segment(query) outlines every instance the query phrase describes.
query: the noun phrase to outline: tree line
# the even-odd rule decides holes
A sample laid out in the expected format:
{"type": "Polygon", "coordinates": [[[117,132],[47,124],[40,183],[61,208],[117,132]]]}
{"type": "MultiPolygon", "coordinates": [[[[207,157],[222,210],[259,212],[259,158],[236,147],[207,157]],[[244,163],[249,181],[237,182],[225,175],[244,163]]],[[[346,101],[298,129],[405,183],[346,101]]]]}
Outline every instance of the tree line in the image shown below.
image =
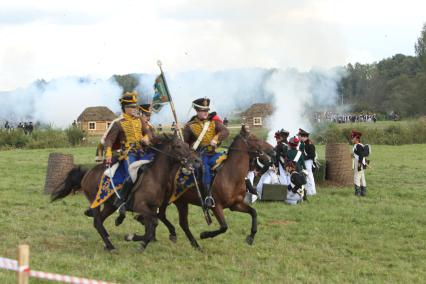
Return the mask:
{"type": "Polygon", "coordinates": [[[411,116],[421,116],[426,114],[426,23],[424,25],[420,36],[415,44],[415,56],[408,56],[401,54],[397,54],[393,56],[371,64],[349,64],[345,67],[346,71],[346,76],[342,78],[338,88],[339,94],[344,104],[350,104],[355,112],[371,111],[372,112],[389,113],[393,112],[404,117],[411,116]]]}

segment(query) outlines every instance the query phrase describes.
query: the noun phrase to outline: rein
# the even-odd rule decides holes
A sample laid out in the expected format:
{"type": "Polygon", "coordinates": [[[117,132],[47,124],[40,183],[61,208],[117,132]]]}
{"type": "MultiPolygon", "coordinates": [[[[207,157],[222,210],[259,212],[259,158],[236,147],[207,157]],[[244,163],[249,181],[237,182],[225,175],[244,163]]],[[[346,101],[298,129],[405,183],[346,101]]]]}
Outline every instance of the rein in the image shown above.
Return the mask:
{"type": "Polygon", "coordinates": [[[186,159],[187,158],[183,158],[181,159],[180,157],[173,155],[158,148],[150,145],[147,145],[147,147],[155,151],[163,154],[169,157],[179,160],[180,162],[184,162],[186,159]]]}
{"type": "MultiPolygon", "coordinates": [[[[237,151],[250,153],[260,155],[261,153],[261,151],[255,150],[257,151],[253,151],[248,149],[243,149],[232,147],[228,146],[230,147],[223,147],[230,150],[234,150],[237,151]]],[[[249,147],[249,145],[247,139],[240,134],[239,134],[235,137],[239,137],[243,140],[247,147],[249,147]]]]}

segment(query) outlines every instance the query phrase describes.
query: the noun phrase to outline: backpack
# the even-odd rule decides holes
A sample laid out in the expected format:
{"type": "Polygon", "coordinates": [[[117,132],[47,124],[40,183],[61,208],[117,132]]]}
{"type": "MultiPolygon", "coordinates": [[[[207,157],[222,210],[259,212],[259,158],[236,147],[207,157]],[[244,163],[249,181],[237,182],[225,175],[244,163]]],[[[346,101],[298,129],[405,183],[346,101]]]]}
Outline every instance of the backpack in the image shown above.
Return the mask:
{"type": "Polygon", "coordinates": [[[371,154],[371,146],[369,144],[365,144],[364,147],[364,156],[367,157],[371,154]]]}

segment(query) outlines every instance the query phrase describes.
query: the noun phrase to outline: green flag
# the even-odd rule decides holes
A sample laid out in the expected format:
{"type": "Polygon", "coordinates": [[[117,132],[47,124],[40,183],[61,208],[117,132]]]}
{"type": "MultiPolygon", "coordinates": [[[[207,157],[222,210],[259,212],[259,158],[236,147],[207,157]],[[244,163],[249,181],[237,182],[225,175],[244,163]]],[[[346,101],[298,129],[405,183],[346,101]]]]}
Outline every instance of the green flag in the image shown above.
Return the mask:
{"type": "Polygon", "coordinates": [[[154,85],[154,95],[152,103],[152,110],[155,112],[159,112],[165,104],[171,101],[170,99],[170,95],[168,94],[162,74],[160,74],[156,79],[154,85]]]}

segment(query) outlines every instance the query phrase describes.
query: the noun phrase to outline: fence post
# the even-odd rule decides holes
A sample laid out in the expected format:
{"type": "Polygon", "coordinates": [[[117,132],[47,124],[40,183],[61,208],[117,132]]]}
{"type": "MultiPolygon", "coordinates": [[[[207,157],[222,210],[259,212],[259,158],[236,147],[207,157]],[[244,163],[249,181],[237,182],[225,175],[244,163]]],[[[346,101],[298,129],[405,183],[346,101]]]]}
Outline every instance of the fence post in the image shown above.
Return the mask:
{"type": "Polygon", "coordinates": [[[27,270],[28,270],[29,266],[29,246],[27,245],[19,245],[18,252],[18,262],[17,283],[20,284],[28,284],[29,282],[29,274],[27,270]]]}

